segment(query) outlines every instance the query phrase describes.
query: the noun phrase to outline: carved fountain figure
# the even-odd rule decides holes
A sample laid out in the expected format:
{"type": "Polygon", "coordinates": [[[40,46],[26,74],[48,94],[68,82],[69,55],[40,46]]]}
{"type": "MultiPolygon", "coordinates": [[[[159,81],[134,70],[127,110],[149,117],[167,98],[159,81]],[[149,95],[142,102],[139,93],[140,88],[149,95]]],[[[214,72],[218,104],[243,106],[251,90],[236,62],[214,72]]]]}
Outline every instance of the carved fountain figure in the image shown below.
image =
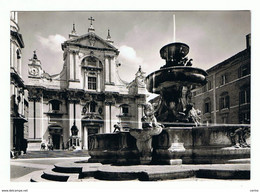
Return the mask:
{"type": "Polygon", "coordinates": [[[154,111],[153,107],[151,103],[148,103],[144,104],[144,113],[146,115],[142,117],[142,129],[134,129],[130,130],[130,134],[134,137],[136,138],[136,145],[138,150],[140,154],[140,164],[148,164],[151,162],[152,158],[152,136],[160,134],[162,130],[163,126],[162,124],[158,123],[154,115],[154,111]]]}

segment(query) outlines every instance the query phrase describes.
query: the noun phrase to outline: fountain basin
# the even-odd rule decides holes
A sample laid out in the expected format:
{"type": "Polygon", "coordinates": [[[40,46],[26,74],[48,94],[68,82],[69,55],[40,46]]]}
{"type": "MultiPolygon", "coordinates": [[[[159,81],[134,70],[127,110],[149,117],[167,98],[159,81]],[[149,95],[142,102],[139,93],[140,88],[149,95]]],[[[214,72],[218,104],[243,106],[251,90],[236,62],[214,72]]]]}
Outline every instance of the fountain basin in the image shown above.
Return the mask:
{"type": "Polygon", "coordinates": [[[156,71],[150,74],[146,77],[146,82],[147,90],[150,92],[160,94],[161,89],[166,89],[170,88],[174,86],[192,86],[190,85],[197,86],[202,86],[206,84],[207,83],[206,76],[208,75],[204,70],[197,68],[190,67],[184,66],[173,66],[175,67],[170,67],[159,70],[156,71]]]}
{"type": "Polygon", "coordinates": [[[189,46],[186,44],[178,42],[174,43],[171,43],[164,46],[160,49],[160,52],[161,58],[166,60],[167,61],[168,61],[174,58],[179,59],[180,59],[186,56],[189,52],[189,46]]]}
{"type": "MultiPolygon", "coordinates": [[[[222,126],[194,127],[176,127],[164,128],[162,132],[157,136],[153,136],[152,141],[153,153],[151,154],[152,160],[151,164],[173,164],[180,161],[184,164],[200,164],[223,163],[230,163],[235,161],[239,162],[246,158],[250,158],[250,147],[243,146],[241,142],[241,138],[246,138],[247,143],[250,143],[250,125],[220,125],[222,126]],[[237,131],[242,128],[245,131],[237,131]],[[241,147],[237,146],[241,143],[241,147]]],[[[121,132],[117,133],[101,134],[90,135],[89,138],[90,143],[89,146],[89,154],[91,157],[88,162],[96,163],[125,164],[125,165],[140,164],[140,157],[141,155],[136,145],[136,139],[127,132],[121,132]]]]}

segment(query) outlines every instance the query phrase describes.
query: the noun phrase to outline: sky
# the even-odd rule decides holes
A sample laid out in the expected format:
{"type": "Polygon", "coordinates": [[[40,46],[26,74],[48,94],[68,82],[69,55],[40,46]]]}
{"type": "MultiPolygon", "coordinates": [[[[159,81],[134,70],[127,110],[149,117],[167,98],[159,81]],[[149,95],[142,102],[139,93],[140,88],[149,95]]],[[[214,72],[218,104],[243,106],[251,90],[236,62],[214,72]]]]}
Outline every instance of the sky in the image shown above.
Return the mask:
{"type": "Polygon", "coordinates": [[[110,34],[114,42],[114,46],[120,50],[118,61],[122,64],[119,68],[119,73],[122,79],[129,82],[134,79],[136,72],[140,64],[147,75],[163,66],[166,62],[160,58],[159,51],[164,45],[174,42],[174,25],[175,27],[175,42],[183,42],[190,46],[190,50],[188,57],[193,59],[193,66],[201,68],[205,70],[215,65],[241,51],[246,48],[246,35],[251,32],[251,24],[250,11],[137,11],[120,11],[72,12],[50,12],[46,11],[30,12],[25,12],[18,12],[18,23],[20,27],[20,32],[23,36],[25,47],[22,51],[23,56],[23,77],[27,83],[29,59],[33,56],[33,50],[37,50],[38,59],[40,59],[44,70],[51,75],[60,73],[63,63],[61,43],[68,39],[68,35],[71,31],[74,22],[78,34],[82,35],[86,34],[91,22],[87,19],[92,16],[95,20],[93,24],[96,34],[102,38],[106,39],[107,35],[107,30],[110,29],[110,34]],[[175,15],[175,26],[173,23],[173,15],[175,15]]]}

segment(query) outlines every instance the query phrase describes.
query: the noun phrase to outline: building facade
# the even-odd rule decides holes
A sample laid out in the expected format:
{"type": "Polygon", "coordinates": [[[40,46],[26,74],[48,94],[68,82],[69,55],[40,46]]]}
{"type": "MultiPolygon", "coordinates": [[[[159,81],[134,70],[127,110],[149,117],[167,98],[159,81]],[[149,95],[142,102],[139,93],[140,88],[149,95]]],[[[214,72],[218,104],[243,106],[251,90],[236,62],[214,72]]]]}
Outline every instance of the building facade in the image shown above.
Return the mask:
{"type": "Polygon", "coordinates": [[[39,150],[42,143],[51,144],[54,149],[58,149],[74,147],[81,149],[88,149],[88,135],[98,133],[111,133],[114,129],[114,125],[119,123],[122,130],[127,130],[133,128],[141,128],[142,105],[146,100],[147,94],[144,81],[145,76],[140,66],[137,71],[135,79],[130,83],[125,82],[119,77],[118,68],[121,64],[117,60],[119,53],[118,49],[114,47],[109,30],[106,40],[96,35],[91,16],[90,20],[91,22],[87,34],[81,35],[77,34],[74,23],[68,40],[61,44],[63,52],[63,69],[59,74],[53,75],[48,74],[43,69],[43,65],[34,50],[33,56],[29,61],[29,82],[27,86],[29,103],[29,127],[28,150],[39,150]]]}
{"type": "Polygon", "coordinates": [[[246,36],[246,49],[238,53],[224,61],[218,64],[207,70],[208,76],[207,78],[208,82],[204,87],[192,90],[192,98],[196,108],[200,109],[202,113],[201,116],[201,122],[205,124],[233,124],[250,123],[250,69],[251,61],[250,63],[251,55],[251,36],[250,34],[246,36]]]}
{"type": "Polygon", "coordinates": [[[28,131],[28,123],[27,125],[28,119],[28,98],[27,100],[28,93],[25,86],[24,81],[22,77],[22,48],[24,48],[24,44],[22,36],[19,32],[18,20],[18,16],[17,12],[11,12],[10,19],[10,101],[11,99],[10,108],[10,116],[11,114],[10,121],[10,148],[12,156],[21,154],[21,152],[26,152],[27,145],[28,131]]]}

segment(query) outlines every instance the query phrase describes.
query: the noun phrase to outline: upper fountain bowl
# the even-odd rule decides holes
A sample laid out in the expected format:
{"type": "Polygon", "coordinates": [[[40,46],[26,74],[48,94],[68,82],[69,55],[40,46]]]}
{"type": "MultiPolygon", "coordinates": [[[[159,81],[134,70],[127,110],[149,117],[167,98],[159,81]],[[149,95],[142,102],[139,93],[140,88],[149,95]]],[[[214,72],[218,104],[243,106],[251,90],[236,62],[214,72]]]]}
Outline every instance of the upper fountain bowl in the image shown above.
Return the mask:
{"type": "Polygon", "coordinates": [[[166,45],[160,49],[160,52],[161,58],[167,60],[165,61],[169,61],[173,59],[180,59],[185,57],[189,52],[189,46],[183,43],[175,42],[177,43],[171,43],[166,45]]]}

